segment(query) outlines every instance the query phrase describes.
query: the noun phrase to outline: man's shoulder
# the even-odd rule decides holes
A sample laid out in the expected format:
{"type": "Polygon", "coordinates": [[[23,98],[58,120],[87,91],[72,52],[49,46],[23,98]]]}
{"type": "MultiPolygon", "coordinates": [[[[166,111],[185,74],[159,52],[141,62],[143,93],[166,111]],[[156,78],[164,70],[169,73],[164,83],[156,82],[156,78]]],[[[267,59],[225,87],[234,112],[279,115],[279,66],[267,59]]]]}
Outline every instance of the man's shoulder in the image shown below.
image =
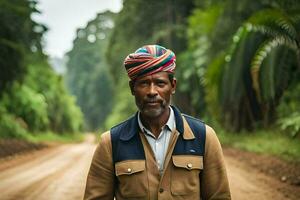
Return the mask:
{"type": "Polygon", "coordinates": [[[135,121],[135,115],[133,115],[127,119],[126,120],[119,123],[120,124],[114,125],[115,126],[111,127],[110,132],[112,134],[114,134],[120,131],[125,129],[126,128],[131,124],[134,119],[135,121]]]}
{"type": "Polygon", "coordinates": [[[183,117],[186,121],[188,125],[196,137],[199,137],[205,140],[202,141],[205,141],[206,136],[207,132],[207,128],[206,130],[207,125],[201,120],[192,116],[184,114],[182,114],[183,117]]]}
{"type": "Polygon", "coordinates": [[[192,116],[182,113],[182,115],[189,123],[189,121],[195,123],[197,123],[205,125],[204,121],[202,121],[202,120],[192,116]]]}
{"type": "Polygon", "coordinates": [[[204,129],[205,127],[205,133],[208,134],[215,134],[215,132],[213,128],[209,125],[205,123],[205,122],[200,119],[194,117],[186,114],[182,114],[189,124],[190,125],[196,125],[200,126],[199,125],[203,127],[204,129]]]}

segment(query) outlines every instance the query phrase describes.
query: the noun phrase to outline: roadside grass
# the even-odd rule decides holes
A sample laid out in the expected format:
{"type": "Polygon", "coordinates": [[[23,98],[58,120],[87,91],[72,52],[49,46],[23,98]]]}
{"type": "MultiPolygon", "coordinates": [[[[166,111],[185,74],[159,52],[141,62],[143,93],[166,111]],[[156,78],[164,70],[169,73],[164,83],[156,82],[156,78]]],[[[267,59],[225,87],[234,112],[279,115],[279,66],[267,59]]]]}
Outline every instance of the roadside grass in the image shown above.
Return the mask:
{"type": "Polygon", "coordinates": [[[220,140],[223,145],[248,151],[253,152],[264,154],[273,155],[288,161],[293,161],[300,162],[300,142],[299,138],[292,138],[288,135],[286,135],[278,131],[274,130],[259,130],[255,132],[246,132],[246,131],[239,133],[233,133],[222,130],[217,133],[220,140]]]}
{"type": "Polygon", "coordinates": [[[43,132],[41,133],[27,134],[25,138],[27,141],[35,143],[76,143],[80,142],[84,140],[84,134],[82,133],[75,133],[67,134],[69,133],[59,134],[51,132],[43,132]]]}

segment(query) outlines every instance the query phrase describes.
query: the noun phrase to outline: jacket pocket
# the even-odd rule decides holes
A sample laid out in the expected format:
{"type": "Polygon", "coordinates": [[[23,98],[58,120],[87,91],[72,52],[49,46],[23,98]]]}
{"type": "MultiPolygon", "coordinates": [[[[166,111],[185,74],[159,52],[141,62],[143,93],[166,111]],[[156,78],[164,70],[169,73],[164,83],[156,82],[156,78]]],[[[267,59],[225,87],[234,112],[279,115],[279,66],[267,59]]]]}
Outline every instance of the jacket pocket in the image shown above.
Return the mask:
{"type": "Polygon", "coordinates": [[[201,156],[189,155],[173,155],[172,157],[173,165],[173,169],[171,172],[171,191],[173,195],[191,195],[191,194],[196,192],[200,193],[200,177],[199,179],[200,172],[203,168],[203,157],[201,156]]]}
{"type": "Polygon", "coordinates": [[[118,189],[121,195],[126,198],[135,197],[142,197],[147,195],[147,176],[145,168],[145,160],[125,160],[127,161],[122,161],[115,164],[115,173],[117,177],[118,181],[118,189]]]}

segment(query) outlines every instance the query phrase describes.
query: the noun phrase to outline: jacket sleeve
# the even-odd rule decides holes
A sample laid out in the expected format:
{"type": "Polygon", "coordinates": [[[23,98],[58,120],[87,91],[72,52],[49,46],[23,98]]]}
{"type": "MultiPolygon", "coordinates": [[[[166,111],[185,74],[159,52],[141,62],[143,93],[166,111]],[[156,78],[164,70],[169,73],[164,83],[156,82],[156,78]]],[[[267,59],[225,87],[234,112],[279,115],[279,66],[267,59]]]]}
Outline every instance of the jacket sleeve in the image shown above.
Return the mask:
{"type": "Polygon", "coordinates": [[[109,132],[105,132],[107,133],[102,134],[99,145],[97,147],[93,157],[89,172],[87,178],[86,187],[84,196],[84,200],[99,200],[97,199],[106,200],[114,200],[114,178],[115,176],[113,163],[112,158],[112,153],[111,138],[109,132]]]}
{"type": "Polygon", "coordinates": [[[203,200],[230,200],[231,198],[228,180],[226,170],[225,164],[221,147],[220,143],[213,129],[206,125],[206,135],[205,150],[204,163],[204,167],[203,171],[201,175],[201,195],[203,200]]]}

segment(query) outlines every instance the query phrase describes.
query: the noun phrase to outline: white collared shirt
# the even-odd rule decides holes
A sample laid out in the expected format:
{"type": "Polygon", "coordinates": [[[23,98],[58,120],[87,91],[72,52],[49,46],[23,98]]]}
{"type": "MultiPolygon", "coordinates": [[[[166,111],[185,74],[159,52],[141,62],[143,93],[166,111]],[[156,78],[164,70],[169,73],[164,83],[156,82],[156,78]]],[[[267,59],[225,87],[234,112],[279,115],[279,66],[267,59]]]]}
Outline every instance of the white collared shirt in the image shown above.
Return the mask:
{"type": "Polygon", "coordinates": [[[167,122],[163,127],[158,137],[156,138],[152,132],[145,128],[145,127],[142,123],[140,117],[140,111],[138,114],[138,123],[140,128],[146,136],[147,140],[151,147],[156,159],[157,164],[160,174],[162,174],[164,166],[164,162],[168,147],[172,131],[176,129],[176,126],[174,113],[173,109],[169,106],[170,112],[169,118],[167,122]]]}

